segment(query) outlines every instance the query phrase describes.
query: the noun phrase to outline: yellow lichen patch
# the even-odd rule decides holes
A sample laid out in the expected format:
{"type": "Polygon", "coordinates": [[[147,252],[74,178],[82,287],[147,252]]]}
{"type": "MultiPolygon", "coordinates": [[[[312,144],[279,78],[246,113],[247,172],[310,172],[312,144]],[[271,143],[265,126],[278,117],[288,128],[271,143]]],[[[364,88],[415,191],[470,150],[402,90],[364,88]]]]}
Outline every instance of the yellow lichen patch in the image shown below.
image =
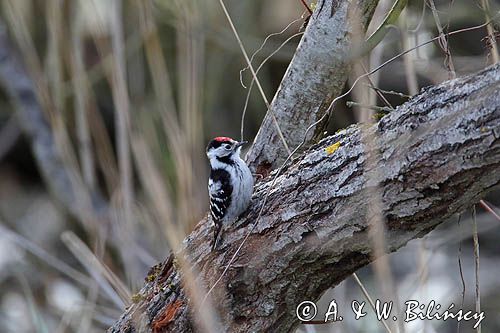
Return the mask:
{"type": "Polygon", "coordinates": [[[313,11],[314,11],[317,5],[317,3],[316,2],[312,2],[310,5],[310,9],[313,11]]]}
{"type": "Polygon", "coordinates": [[[148,274],[145,279],[146,282],[153,282],[158,276],[161,270],[160,266],[158,265],[154,265],[156,266],[152,267],[148,273],[148,274]]]}
{"type": "Polygon", "coordinates": [[[158,274],[154,273],[155,274],[151,274],[147,276],[146,275],[145,281],[148,282],[153,282],[156,278],[158,274]]]}
{"type": "Polygon", "coordinates": [[[141,301],[144,297],[141,294],[137,293],[133,295],[132,294],[131,300],[133,303],[137,303],[141,301]]]}
{"type": "Polygon", "coordinates": [[[174,257],[172,262],[172,266],[177,270],[179,270],[180,266],[179,267],[179,263],[176,257],[174,257]]]}
{"type": "Polygon", "coordinates": [[[340,141],[337,142],[325,148],[326,153],[329,155],[333,154],[336,150],[340,147],[341,143],[340,141]]]}

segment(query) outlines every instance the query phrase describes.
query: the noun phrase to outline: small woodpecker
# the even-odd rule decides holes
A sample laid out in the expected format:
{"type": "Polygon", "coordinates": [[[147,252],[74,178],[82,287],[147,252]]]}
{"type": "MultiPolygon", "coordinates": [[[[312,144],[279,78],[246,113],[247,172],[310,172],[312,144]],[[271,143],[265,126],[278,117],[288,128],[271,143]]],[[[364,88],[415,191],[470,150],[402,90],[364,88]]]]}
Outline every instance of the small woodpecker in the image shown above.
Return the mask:
{"type": "Polygon", "coordinates": [[[210,141],[206,149],[206,153],[211,167],[208,184],[208,188],[210,203],[210,210],[214,226],[214,237],[212,247],[212,252],[217,246],[219,234],[222,228],[234,223],[241,214],[246,210],[249,205],[253,191],[254,182],[253,175],[244,160],[240,158],[241,148],[247,141],[238,142],[228,137],[217,137],[210,141]]]}

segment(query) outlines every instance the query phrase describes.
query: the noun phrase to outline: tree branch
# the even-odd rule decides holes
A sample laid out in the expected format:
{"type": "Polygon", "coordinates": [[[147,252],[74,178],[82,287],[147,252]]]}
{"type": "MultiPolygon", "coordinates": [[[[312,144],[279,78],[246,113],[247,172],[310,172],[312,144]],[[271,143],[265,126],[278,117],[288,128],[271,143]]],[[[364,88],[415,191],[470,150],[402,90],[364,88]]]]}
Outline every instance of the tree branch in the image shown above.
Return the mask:
{"type": "MultiPolygon", "coordinates": [[[[371,187],[379,185],[383,204],[382,213],[386,218],[388,252],[397,250],[411,240],[423,236],[451,216],[478,202],[485,193],[500,183],[500,65],[494,65],[475,75],[457,79],[427,89],[383,118],[375,125],[361,130],[359,126],[352,126],[322,141],[303,154],[279,176],[269,196],[261,218],[255,221],[271,181],[258,183],[251,207],[242,219],[225,231],[220,253],[210,253],[211,223],[203,219],[184,242],[184,247],[178,255],[185,255],[198,273],[198,282],[208,288],[214,284],[246,234],[253,230],[237,258],[211,295],[226,332],[268,331],[289,332],[299,325],[294,310],[301,301],[318,299],[325,290],[337,284],[361,267],[374,260],[367,229],[371,218],[369,209],[373,199],[367,195],[371,187]],[[362,142],[365,135],[376,138],[373,146],[381,158],[373,169],[367,169],[365,160],[375,151],[365,151],[362,142]],[[339,142],[338,150],[326,149],[339,142]]],[[[164,262],[153,268],[135,301],[108,332],[131,332],[142,331],[167,332],[194,332],[192,307],[182,287],[182,276],[172,256],[164,262]]]]}
{"type": "MultiPolygon", "coordinates": [[[[350,72],[351,50],[364,39],[364,35],[356,36],[355,32],[364,32],[378,3],[378,0],[362,0],[358,1],[338,0],[325,0],[319,1],[292,60],[284,76],[270,107],[275,115],[286,142],[292,150],[298,146],[306,134],[306,129],[321,118],[325,113],[332,100],[341,93],[350,72]]],[[[247,161],[252,169],[264,174],[273,169],[283,161],[287,155],[284,147],[280,139],[270,112],[268,112],[260,128],[253,145],[247,156],[247,161]]],[[[321,136],[328,119],[319,124],[308,133],[306,148],[321,136]]]]}

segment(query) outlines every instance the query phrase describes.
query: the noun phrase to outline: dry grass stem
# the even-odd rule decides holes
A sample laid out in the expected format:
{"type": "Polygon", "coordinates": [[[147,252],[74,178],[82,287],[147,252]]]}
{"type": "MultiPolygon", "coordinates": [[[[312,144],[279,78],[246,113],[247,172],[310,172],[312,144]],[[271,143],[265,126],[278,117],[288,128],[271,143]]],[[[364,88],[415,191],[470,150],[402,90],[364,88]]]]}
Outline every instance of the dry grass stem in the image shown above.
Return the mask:
{"type": "Polygon", "coordinates": [[[249,68],[255,81],[261,95],[266,105],[267,109],[270,113],[276,128],[279,137],[288,155],[292,154],[286,141],[280,128],[275,114],[274,113],[266,96],[254,69],[237,31],[227,10],[223,0],[218,0],[221,6],[235,36],[249,68]]]}
{"type": "MultiPolygon", "coordinates": [[[[480,277],[479,272],[480,266],[479,243],[478,237],[476,215],[476,210],[474,205],[472,208],[472,228],[474,248],[474,260],[475,282],[475,309],[476,313],[481,313],[481,305],[480,284],[480,277]]],[[[480,323],[476,329],[476,332],[481,333],[481,325],[480,323]]]]}
{"type": "Polygon", "coordinates": [[[488,33],[488,43],[491,48],[490,54],[491,54],[492,59],[492,63],[498,63],[499,59],[499,55],[498,46],[496,39],[497,38],[497,34],[494,27],[493,22],[491,22],[490,11],[490,7],[489,0],[481,0],[481,5],[484,12],[486,22],[489,22],[487,26],[486,26],[488,33]]]}

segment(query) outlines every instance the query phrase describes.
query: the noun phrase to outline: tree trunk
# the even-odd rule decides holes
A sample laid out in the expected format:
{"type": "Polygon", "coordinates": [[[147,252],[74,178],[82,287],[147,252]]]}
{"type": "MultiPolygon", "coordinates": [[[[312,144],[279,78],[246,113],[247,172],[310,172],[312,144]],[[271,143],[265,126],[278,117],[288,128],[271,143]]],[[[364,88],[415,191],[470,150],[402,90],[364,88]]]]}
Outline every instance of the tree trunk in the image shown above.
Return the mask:
{"type": "MultiPolygon", "coordinates": [[[[235,260],[211,294],[223,332],[290,332],[300,323],[295,315],[296,306],[303,300],[317,300],[326,289],[336,285],[358,269],[374,260],[367,229],[372,217],[370,209],[373,198],[367,195],[374,186],[380,186],[382,212],[386,222],[387,252],[395,251],[411,240],[423,236],[448,218],[477,203],[486,192],[500,183],[500,65],[494,65],[474,75],[450,81],[425,90],[371,127],[352,126],[323,140],[292,162],[277,179],[270,192],[260,218],[258,214],[274,177],[257,184],[251,206],[245,216],[224,233],[220,249],[217,253],[209,252],[212,233],[211,223],[204,218],[186,239],[182,250],[176,256],[184,255],[197,272],[197,282],[208,290],[219,277],[245,236],[251,233],[235,260]],[[366,163],[369,153],[381,156],[375,167],[368,169],[366,163]],[[366,136],[373,139],[370,152],[363,146],[366,136]],[[334,149],[336,143],[340,143],[339,149],[334,149]]],[[[145,285],[129,308],[108,332],[185,332],[196,331],[192,305],[181,284],[182,276],[172,256],[152,270],[145,285]]]]}

